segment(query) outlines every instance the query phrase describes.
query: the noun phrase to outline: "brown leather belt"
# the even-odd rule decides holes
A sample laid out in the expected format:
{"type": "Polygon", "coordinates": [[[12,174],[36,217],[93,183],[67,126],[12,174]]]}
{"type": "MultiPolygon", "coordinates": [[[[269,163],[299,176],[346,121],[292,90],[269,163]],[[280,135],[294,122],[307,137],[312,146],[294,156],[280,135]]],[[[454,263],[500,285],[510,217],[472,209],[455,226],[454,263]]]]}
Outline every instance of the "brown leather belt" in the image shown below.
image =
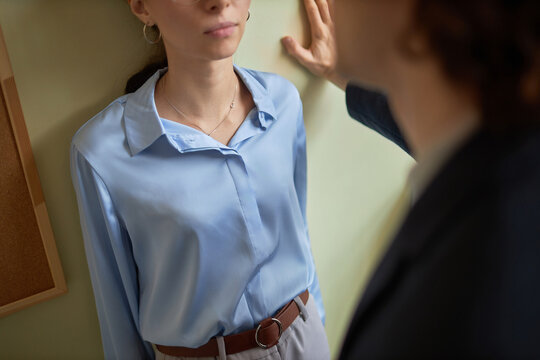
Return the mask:
{"type": "MultiPolygon", "coordinates": [[[[294,300],[291,300],[288,304],[283,307],[275,316],[262,320],[257,328],[240,333],[226,336],[223,338],[227,354],[233,354],[248,350],[256,347],[269,348],[277,344],[282,334],[294,321],[301,312],[294,300]]],[[[156,345],[158,351],[167,355],[179,357],[215,357],[219,356],[218,344],[216,338],[212,338],[208,343],[198,348],[193,348],[170,346],[156,345]]],[[[299,296],[305,306],[309,298],[309,293],[307,289],[299,296]]]]}

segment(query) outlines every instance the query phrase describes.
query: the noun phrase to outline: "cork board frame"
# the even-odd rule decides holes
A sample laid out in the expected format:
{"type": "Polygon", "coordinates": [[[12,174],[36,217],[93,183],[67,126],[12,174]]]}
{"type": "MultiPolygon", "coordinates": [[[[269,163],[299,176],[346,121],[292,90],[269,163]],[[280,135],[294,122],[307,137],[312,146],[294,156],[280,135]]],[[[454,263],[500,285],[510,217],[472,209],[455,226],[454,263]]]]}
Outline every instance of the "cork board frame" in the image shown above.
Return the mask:
{"type": "Polygon", "coordinates": [[[21,309],[66,293],[67,288],[48,215],[42,190],[30,143],[16,86],[1,28],[0,29],[0,201],[0,317],[5,316],[21,309]]]}

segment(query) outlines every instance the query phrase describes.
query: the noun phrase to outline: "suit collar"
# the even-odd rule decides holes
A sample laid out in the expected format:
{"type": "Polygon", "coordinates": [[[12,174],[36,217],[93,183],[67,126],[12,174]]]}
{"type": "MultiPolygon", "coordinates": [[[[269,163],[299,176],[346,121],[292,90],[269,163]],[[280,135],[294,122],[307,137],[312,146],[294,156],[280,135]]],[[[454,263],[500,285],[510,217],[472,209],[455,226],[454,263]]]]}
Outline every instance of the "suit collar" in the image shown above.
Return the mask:
{"type": "MultiPolygon", "coordinates": [[[[417,261],[422,252],[431,245],[435,245],[438,239],[432,235],[450,219],[459,216],[459,211],[467,206],[467,199],[471,192],[482,191],[490,175],[493,161],[497,156],[497,144],[482,131],[478,131],[448,161],[407,215],[401,227],[369,282],[356,311],[352,324],[358,331],[369,318],[370,309],[380,303],[385,293],[396,286],[400,276],[413,261],[417,261]]],[[[346,338],[343,348],[348,348],[352,338],[346,338]]]]}
{"type": "Polygon", "coordinates": [[[417,159],[417,163],[410,172],[408,180],[411,189],[413,204],[421,197],[423,192],[452,155],[477,131],[479,125],[475,120],[458,124],[441,138],[430,148],[428,153],[422,158],[417,159]]]}

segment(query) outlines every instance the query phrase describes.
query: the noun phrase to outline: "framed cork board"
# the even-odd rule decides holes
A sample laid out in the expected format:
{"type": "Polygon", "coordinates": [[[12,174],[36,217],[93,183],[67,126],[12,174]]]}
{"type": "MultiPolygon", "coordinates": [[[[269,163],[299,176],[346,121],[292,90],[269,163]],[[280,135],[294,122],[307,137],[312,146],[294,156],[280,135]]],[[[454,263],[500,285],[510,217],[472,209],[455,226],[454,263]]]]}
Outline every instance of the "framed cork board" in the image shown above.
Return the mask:
{"type": "Polygon", "coordinates": [[[48,216],[42,191],[11,67],[1,28],[0,29],[0,201],[0,317],[34,304],[66,293],[67,289],[48,216]]]}

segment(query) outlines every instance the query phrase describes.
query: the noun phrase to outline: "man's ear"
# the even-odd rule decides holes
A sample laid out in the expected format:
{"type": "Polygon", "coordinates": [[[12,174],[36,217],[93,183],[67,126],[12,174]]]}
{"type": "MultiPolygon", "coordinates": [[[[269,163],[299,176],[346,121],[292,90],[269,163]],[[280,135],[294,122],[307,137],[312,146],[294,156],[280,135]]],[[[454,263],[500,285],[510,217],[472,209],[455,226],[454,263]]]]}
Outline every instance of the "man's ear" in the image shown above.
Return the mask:
{"type": "Polygon", "coordinates": [[[152,19],[146,7],[146,4],[144,0],[128,0],[129,5],[133,14],[139,18],[143,23],[148,25],[151,26],[155,24],[155,23],[152,19]]]}

